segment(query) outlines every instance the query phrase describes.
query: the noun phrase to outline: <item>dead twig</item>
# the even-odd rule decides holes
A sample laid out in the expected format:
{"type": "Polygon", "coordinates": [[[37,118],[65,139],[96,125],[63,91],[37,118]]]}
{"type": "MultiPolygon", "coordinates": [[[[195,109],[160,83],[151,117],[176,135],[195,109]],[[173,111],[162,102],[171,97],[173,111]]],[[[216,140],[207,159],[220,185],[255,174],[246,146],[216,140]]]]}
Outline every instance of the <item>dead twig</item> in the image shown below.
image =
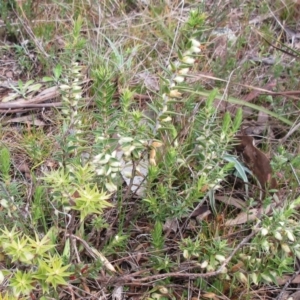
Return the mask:
{"type": "Polygon", "coordinates": [[[215,276],[221,274],[224,269],[228,264],[236,253],[241,248],[253,237],[254,237],[258,230],[260,222],[258,222],[253,228],[252,232],[242,240],[232,252],[225,260],[218,270],[212,272],[204,273],[190,273],[172,272],[164,274],[159,274],[141,278],[142,279],[132,280],[134,281],[147,282],[155,280],[160,280],[169,277],[185,277],[190,279],[203,278],[207,278],[215,276]]]}
{"type": "Polygon", "coordinates": [[[16,101],[4,103],[0,103],[0,109],[10,109],[27,108],[35,105],[51,99],[53,99],[61,95],[60,94],[58,87],[54,86],[46,89],[33,98],[27,100],[22,98],[16,101]]]}
{"type": "Polygon", "coordinates": [[[296,131],[300,128],[300,123],[297,124],[291,128],[287,134],[281,139],[278,141],[282,144],[284,144],[289,137],[296,131]]]}
{"type": "MultiPolygon", "coordinates": [[[[142,285],[146,282],[148,283],[154,281],[162,280],[169,277],[186,278],[192,279],[201,278],[207,278],[219,275],[221,273],[238,251],[254,237],[258,231],[260,223],[260,220],[253,228],[251,233],[242,240],[216,271],[205,273],[188,273],[183,271],[173,272],[162,274],[158,274],[149,276],[145,276],[145,275],[141,278],[135,278],[135,276],[140,276],[146,271],[140,271],[119,277],[112,277],[106,278],[106,283],[108,280],[110,284],[115,284],[119,283],[126,284],[137,284],[142,285]]],[[[98,278],[97,281],[105,282],[105,278],[98,278]]]]}
{"type": "Polygon", "coordinates": [[[280,293],[276,299],[277,300],[281,300],[287,288],[292,282],[300,273],[300,269],[294,273],[293,276],[291,276],[282,289],[280,293]]]}

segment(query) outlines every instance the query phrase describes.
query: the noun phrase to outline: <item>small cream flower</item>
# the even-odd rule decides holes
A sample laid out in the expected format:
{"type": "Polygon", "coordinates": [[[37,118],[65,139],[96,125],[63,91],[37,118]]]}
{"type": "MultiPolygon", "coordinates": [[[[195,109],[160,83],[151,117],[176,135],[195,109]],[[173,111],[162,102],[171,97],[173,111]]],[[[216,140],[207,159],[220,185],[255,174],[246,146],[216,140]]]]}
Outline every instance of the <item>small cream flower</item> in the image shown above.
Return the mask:
{"type": "Polygon", "coordinates": [[[186,56],[192,55],[192,54],[191,50],[188,50],[184,52],[183,54],[184,58],[186,56]]]}
{"type": "Polygon", "coordinates": [[[172,90],[171,90],[169,94],[170,97],[173,98],[181,98],[182,97],[182,93],[181,93],[176,89],[172,90]]]}
{"type": "Polygon", "coordinates": [[[253,273],[250,275],[252,279],[252,281],[256,286],[258,283],[258,278],[256,273],[253,273]]]}
{"type": "Polygon", "coordinates": [[[276,239],[281,241],[282,240],[282,236],[277,230],[274,234],[274,236],[276,239]]]}
{"type": "Polygon", "coordinates": [[[286,233],[289,240],[293,242],[295,241],[294,235],[293,235],[291,231],[287,230],[285,230],[286,233]]]}
{"type": "Polygon", "coordinates": [[[198,40],[194,39],[190,39],[190,40],[192,44],[192,46],[196,47],[200,47],[201,45],[201,44],[198,40]]]}
{"type": "Polygon", "coordinates": [[[168,294],[169,290],[168,292],[168,289],[162,286],[160,287],[159,288],[160,293],[165,294],[165,295],[168,294]]]}
{"type": "Polygon", "coordinates": [[[111,192],[115,192],[117,190],[117,186],[115,184],[110,181],[111,182],[106,182],[105,185],[108,191],[111,192]]]}
{"type": "Polygon", "coordinates": [[[129,143],[133,141],[133,138],[131,137],[123,137],[119,139],[119,143],[121,144],[125,143],[129,143]]]}
{"type": "Polygon", "coordinates": [[[6,199],[2,199],[0,202],[1,205],[5,208],[6,208],[10,205],[8,205],[8,201],[6,199]]]}
{"type": "Polygon", "coordinates": [[[182,62],[186,63],[187,64],[194,64],[195,60],[195,59],[189,56],[185,56],[184,58],[183,56],[182,62]]]}
{"type": "Polygon", "coordinates": [[[2,284],[3,280],[4,282],[5,277],[2,271],[0,271],[0,284],[2,284]]]}
{"type": "Polygon", "coordinates": [[[191,47],[190,51],[192,51],[190,52],[197,54],[195,53],[200,53],[201,51],[201,49],[197,47],[191,47]]]}
{"type": "Polygon", "coordinates": [[[133,145],[131,145],[127,147],[123,147],[122,150],[124,151],[124,155],[125,157],[129,157],[134,149],[137,148],[133,145]]]}
{"type": "Polygon", "coordinates": [[[227,259],[222,255],[217,254],[216,256],[215,254],[215,258],[220,262],[223,262],[227,259]]]}
{"type": "Polygon", "coordinates": [[[168,110],[168,106],[166,105],[164,105],[162,111],[164,113],[168,110]]]}
{"type": "Polygon", "coordinates": [[[110,166],[114,168],[117,168],[121,166],[121,163],[118,161],[114,161],[110,163],[110,166]]]}
{"type": "Polygon", "coordinates": [[[180,83],[184,82],[185,78],[182,76],[176,76],[174,79],[175,82],[180,83]]]}
{"type": "Polygon", "coordinates": [[[287,245],[289,244],[284,243],[282,244],[281,245],[281,246],[285,253],[286,252],[287,254],[291,253],[291,250],[289,246],[287,245]]]}
{"type": "Polygon", "coordinates": [[[270,248],[269,242],[267,240],[263,240],[265,241],[262,241],[261,246],[266,252],[269,252],[270,248]]]}
{"type": "Polygon", "coordinates": [[[172,118],[169,116],[161,120],[163,122],[168,122],[172,121],[172,118]]]}
{"type": "Polygon", "coordinates": [[[100,168],[95,170],[96,174],[100,176],[103,176],[105,173],[105,168],[103,167],[100,168]]]}
{"type": "Polygon", "coordinates": [[[261,229],[261,233],[264,237],[265,236],[268,234],[268,229],[264,228],[261,229]]]}
{"type": "Polygon", "coordinates": [[[107,164],[111,157],[111,155],[107,154],[106,153],[103,159],[102,157],[102,159],[97,161],[98,164],[107,164]]]}
{"type": "Polygon", "coordinates": [[[178,74],[183,75],[187,75],[190,69],[188,68],[183,68],[179,70],[178,73],[178,74]]]}
{"type": "Polygon", "coordinates": [[[268,282],[272,282],[272,279],[267,275],[263,273],[262,272],[261,277],[268,282]]]}
{"type": "Polygon", "coordinates": [[[61,84],[60,87],[60,89],[64,91],[70,89],[70,86],[65,84],[61,84]]]}
{"type": "Polygon", "coordinates": [[[183,253],[183,257],[186,259],[189,259],[190,257],[188,250],[184,249],[183,253]]]}
{"type": "Polygon", "coordinates": [[[248,279],[247,278],[242,272],[238,272],[238,278],[241,283],[243,283],[247,284],[248,283],[248,279]]]}

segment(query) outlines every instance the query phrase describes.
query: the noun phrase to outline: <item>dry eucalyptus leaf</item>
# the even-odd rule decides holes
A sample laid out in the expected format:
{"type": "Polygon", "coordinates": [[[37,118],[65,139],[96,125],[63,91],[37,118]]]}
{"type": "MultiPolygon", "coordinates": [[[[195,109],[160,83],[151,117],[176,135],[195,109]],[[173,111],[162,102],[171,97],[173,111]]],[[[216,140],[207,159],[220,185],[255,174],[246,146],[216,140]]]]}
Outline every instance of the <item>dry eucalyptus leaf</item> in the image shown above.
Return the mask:
{"type": "Polygon", "coordinates": [[[207,299],[219,299],[215,293],[210,292],[208,293],[204,293],[202,296],[207,299]]]}
{"type": "Polygon", "coordinates": [[[267,114],[261,111],[259,111],[257,121],[253,123],[255,124],[252,126],[250,126],[244,130],[247,135],[259,135],[263,133],[266,129],[268,124],[269,118],[267,114]]]}
{"type": "Polygon", "coordinates": [[[197,222],[196,219],[190,219],[188,222],[187,227],[185,227],[189,230],[195,230],[197,226],[197,222]]]}
{"type": "Polygon", "coordinates": [[[42,121],[33,117],[32,115],[27,115],[22,117],[12,118],[8,119],[3,122],[4,124],[15,123],[24,123],[36,126],[44,126],[46,125],[45,122],[42,121]]]}
{"type": "Polygon", "coordinates": [[[19,95],[20,94],[14,93],[9,93],[9,94],[1,99],[1,102],[6,103],[4,102],[9,102],[16,99],[19,95]]]}
{"type": "Polygon", "coordinates": [[[263,14],[259,16],[257,16],[251,20],[249,21],[249,25],[255,25],[261,23],[266,20],[270,18],[274,18],[273,17],[272,13],[265,13],[267,14],[263,14]]]}
{"type": "Polygon", "coordinates": [[[207,211],[201,214],[196,217],[196,222],[197,220],[198,224],[201,224],[202,221],[207,219],[210,214],[211,216],[211,212],[212,211],[208,210],[207,211]]]}
{"type": "Polygon", "coordinates": [[[176,219],[177,218],[168,218],[164,224],[163,226],[163,230],[164,232],[173,231],[175,233],[177,232],[178,228],[178,223],[176,219]]]}
{"type": "Polygon", "coordinates": [[[228,205],[232,205],[236,207],[237,208],[242,209],[246,207],[246,203],[243,201],[242,200],[231,197],[221,196],[215,196],[215,199],[228,205]]]}
{"type": "Polygon", "coordinates": [[[254,208],[249,210],[245,212],[244,211],[239,214],[238,215],[236,218],[227,220],[225,223],[225,226],[232,226],[244,224],[248,222],[251,222],[261,217],[262,214],[269,214],[276,206],[276,204],[271,204],[264,208],[262,207],[258,208],[254,208]]]}
{"type": "Polygon", "coordinates": [[[24,99],[22,98],[18,99],[11,103],[1,103],[0,101],[0,109],[15,108],[24,108],[24,106],[32,104],[36,104],[41,103],[47,100],[53,99],[59,96],[60,94],[58,87],[54,86],[46,89],[42,91],[37,95],[29,99],[24,99]]]}
{"type": "Polygon", "coordinates": [[[40,90],[40,89],[42,86],[43,85],[38,83],[36,84],[30,85],[27,90],[27,93],[34,92],[40,90]]]}
{"type": "MultiPolygon", "coordinates": [[[[277,278],[278,285],[282,285],[287,284],[285,283],[291,280],[291,276],[285,275],[279,278],[277,278]]],[[[296,284],[300,284],[300,275],[297,275],[292,281],[291,283],[296,284]]]]}
{"type": "Polygon", "coordinates": [[[131,161],[128,162],[123,159],[123,154],[125,153],[121,150],[118,150],[116,154],[117,159],[120,161],[121,165],[121,174],[124,180],[129,187],[131,181],[132,179],[132,184],[131,189],[132,193],[136,194],[137,196],[141,197],[144,195],[145,187],[145,182],[146,184],[145,178],[147,177],[148,171],[149,162],[146,158],[142,160],[135,166],[136,170],[135,174],[131,174],[133,173],[133,165],[131,161]],[[133,175],[133,179],[131,178],[133,175]]]}
{"type": "Polygon", "coordinates": [[[255,147],[253,137],[245,135],[235,137],[240,140],[240,144],[236,146],[237,152],[242,154],[243,157],[247,166],[253,173],[258,180],[263,190],[269,187],[272,189],[275,189],[277,185],[275,178],[272,178],[272,170],[270,162],[266,155],[262,151],[255,147]]]}
{"type": "Polygon", "coordinates": [[[159,89],[159,81],[157,77],[149,72],[145,71],[146,72],[141,72],[136,74],[134,78],[134,82],[135,81],[139,84],[143,83],[148,90],[154,91],[158,91],[159,89]]]}
{"type": "Polygon", "coordinates": [[[260,209],[254,208],[246,212],[242,212],[234,219],[230,219],[225,222],[225,226],[232,226],[244,224],[248,222],[253,221],[258,217],[260,209]]]}
{"type": "Polygon", "coordinates": [[[112,300],[122,300],[124,298],[123,295],[123,286],[119,286],[115,287],[112,293],[112,300]]]}
{"type": "Polygon", "coordinates": [[[290,297],[287,299],[294,300],[300,300],[300,291],[298,291],[294,293],[288,296],[290,297]]]}

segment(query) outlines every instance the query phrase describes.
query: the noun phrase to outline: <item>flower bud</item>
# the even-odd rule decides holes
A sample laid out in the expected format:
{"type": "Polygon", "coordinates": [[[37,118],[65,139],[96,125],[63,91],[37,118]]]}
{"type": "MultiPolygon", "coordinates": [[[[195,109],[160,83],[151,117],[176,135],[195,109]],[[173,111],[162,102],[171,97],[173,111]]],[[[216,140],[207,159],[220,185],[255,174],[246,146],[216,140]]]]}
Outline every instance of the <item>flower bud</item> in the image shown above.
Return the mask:
{"type": "Polygon", "coordinates": [[[222,255],[216,254],[218,255],[215,255],[216,260],[218,260],[219,262],[223,262],[227,259],[222,255]]]}
{"type": "Polygon", "coordinates": [[[182,76],[176,76],[174,79],[175,82],[180,83],[184,82],[185,78],[182,76]]]}
{"type": "Polygon", "coordinates": [[[287,245],[289,244],[284,243],[282,244],[281,245],[281,246],[284,252],[288,253],[287,254],[291,253],[291,250],[289,246],[287,245]]]}
{"type": "Polygon", "coordinates": [[[285,230],[286,233],[288,238],[291,242],[294,242],[295,240],[294,236],[290,230],[285,230]]]}
{"type": "Polygon", "coordinates": [[[237,277],[240,282],[246,284],[248,283],[248,279],[247,278],[242,272],[238,272],[237,277]]]}
{"type": "Polygon", "coordinates": [[[268,229],[264,228],[262,228],[261,231],[261,235],[266,236],[268,233],[268,229]]]}
{"type": "Polygon", "coordinates": [[[183,56],[182,62],[188,64],[194,64],[195,60],[195,59],[189,56],[185,56],[184,58],[183,56]]]}
{"type": "Polygon", "coordinates": [[[282,236],[280,232],[276,231],[274,234],[274,236],[277,240],[281,241],[282,240],[282,236]]]}
{"type": "Polygon", "coordinates": [[[201,44],[198,40],[194,39],[190,39],[191,42],[193,47],[200,47],[201,45],[201,44]]]}

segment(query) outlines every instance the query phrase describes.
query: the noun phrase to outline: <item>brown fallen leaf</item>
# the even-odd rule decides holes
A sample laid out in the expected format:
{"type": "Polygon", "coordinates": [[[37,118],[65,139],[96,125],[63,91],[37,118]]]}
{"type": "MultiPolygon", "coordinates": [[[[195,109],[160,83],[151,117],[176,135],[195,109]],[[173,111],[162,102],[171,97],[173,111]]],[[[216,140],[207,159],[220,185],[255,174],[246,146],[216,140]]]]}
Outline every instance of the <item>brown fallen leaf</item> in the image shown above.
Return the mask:
{"type": "Polygon", "coordinates": [[[24,174],[26,179],[31,179],[31,174],[30,169],[27,163],[23,162],[25,163],[23,163],[18,166],[18,170],[22,173],[24,174]]]}
{"type": "Polygon", "coordinates": [[[231,267],[231,272],[235,273],[236,272],[240,271],[244,266],[244,263],[242,261],[238,261],[236,264],[231,267]]]}
{"type": "Polygon", "coordinates": [[[270,188],[274,190],[277,186],[276,179],[272,177],[272,170],[269,159],[267,157],[262,151],[255,147],[253,137],[245,135],[235,136],[240,142],[236,147],[237,152],[242,154],[246,164],[251,171],[252,171],[254,175],[258,180],[260,184],[262,189],[270,188]]]}

